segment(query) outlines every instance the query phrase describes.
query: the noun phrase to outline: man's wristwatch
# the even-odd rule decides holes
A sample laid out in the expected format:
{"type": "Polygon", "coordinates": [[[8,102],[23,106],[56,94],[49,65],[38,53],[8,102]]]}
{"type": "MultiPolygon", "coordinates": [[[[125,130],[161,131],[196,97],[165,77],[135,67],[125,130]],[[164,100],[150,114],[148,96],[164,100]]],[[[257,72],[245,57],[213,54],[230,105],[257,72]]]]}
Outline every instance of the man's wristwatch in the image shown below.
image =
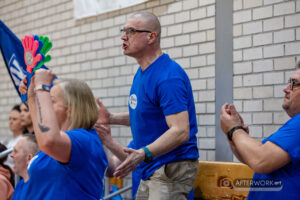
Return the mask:
{"type": "Polygon", "coordinates": [[[228,130],[227,136],[230,141],[232,141],[232,136],[234,132],[235,131],[239,129],[243,129],[243,130],[245,129],[241,126],[237,126],[233,127],[229,132],[228,130]]]}
{"type": "Polygon", "coordinates": [[[146,163],[150,163],[153,159],[152,153],[150,151],[147,147],[142,147],[143,151],[144,149],[145,154],[145,158],[144,162],[146,163]]]}

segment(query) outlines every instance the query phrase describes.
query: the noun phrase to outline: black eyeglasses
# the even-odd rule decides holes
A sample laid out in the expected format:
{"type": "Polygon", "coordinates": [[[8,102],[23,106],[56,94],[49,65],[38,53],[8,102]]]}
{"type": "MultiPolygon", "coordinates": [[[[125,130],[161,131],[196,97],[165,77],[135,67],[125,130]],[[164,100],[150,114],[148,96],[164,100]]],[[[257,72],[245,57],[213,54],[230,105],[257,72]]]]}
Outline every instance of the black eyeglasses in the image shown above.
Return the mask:
{"type": "Polygon", "coordinates": [[[293,79],[289,79],[288,83],[289,83],[290,89],[292,92],[295,86],[300,86],[300,83],[297,82],[293,79]]]}
{"type": "Polygon", "coordinates": [[[128,36],[129,36],[137,32],[142,33],[140,32],[153,33],[151,31],[145,30],[139,30],[132,28],[125,28],[127,29],[124,28],[119,31],[123,34],[124,33],[128,36]]]}

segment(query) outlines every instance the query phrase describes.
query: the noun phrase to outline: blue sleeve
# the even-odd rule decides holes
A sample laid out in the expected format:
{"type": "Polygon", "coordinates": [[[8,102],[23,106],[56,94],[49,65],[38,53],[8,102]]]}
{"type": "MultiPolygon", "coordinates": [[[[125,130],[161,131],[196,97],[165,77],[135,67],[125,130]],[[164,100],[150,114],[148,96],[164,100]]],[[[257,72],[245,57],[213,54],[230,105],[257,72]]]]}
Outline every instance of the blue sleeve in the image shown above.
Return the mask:
{"type": "Polygon", "coordinates": [[[185,84],[183,80],[177,79],[169,79],[169,80],[162,82],[158,87],[158,94],[160,106],[162,109],[165,116],[166,116],[184,111],[188,110],[188,98],[187,89],[185,84]]]}
{"type": "Polygon", "coordinates": [[[129,144],[128,143],[127,148],[137,149],[134,144],[134,141],[132,139],[129,144]]]}
{"type": "Polygon", "coordinates": [[[72,130],[65,133],[68,134],[68,135],[71,141],[71,155],[69,163],[65,164],[64,166],[70,169],[74,169],[81,168],[83,163],[87,162],[85,161],[86,157],[87,159],[88,149],[86,145],[89,144],[89,136],[81,131],[77,129],[78,130],[72,130]]]}
{"type": "Polygon", "coordinates": [[[264,142],[269,141],[276,144],[284,150],[289,153],[292,162],[295,163],[299,163],[300,161],[300,114],[297,115],[291,119],[285,124],[276,132],[268,138],[264,140],[264,142]]]}

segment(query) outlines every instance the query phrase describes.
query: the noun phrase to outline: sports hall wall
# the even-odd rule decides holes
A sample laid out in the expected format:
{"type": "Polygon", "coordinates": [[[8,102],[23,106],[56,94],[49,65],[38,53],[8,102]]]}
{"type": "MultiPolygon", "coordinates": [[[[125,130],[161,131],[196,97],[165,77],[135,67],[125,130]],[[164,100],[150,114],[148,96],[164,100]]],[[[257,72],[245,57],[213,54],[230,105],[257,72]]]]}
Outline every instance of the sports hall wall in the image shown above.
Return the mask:
{"type": "MultiPolygon", "coordinates": [[[[0,0],[0,18],[19,38],[23,38],[25,34],[47,35],[53,43],[53,47],[50,52],[52,59],[48,65],[60,78],[73,78],[85,80],[93,90],[95,96],[100,98],[111,112],[126,111],[129,91],[133,76],[138,67],[135,60],[122,54],[120,35],[120,31],[129,16],[135,11],[146,10],[154,13],[159,17],[162,27],[162,36],[161,43],[162,49],[178,62],[185,70],[189,76],[192,84],[197,113],[198,127],[198,146],[201,160],[216,160],[216,134],[220,134],[216,129],[216,115],[220,114],[216,107],[215,83],[223,80],[215,80],[216,68],[216,15],[216,0],[151,0],[138,5],[78,20],[73,17],[73,0],[67,0],[54,1],[50,0],[0,0]]],[[[291,73],[294,71],[296,62],[300,59],[300,0],[225,0],[233,6],[232,16],[233,48],[232,54],[233,68],[233,84],[227,86],[232,89],[233,101],[244,118],[246,124],[250,124],[250,134],[260,140],[273,132],[289,118],[281,109],[281,104],[284,94],[282,90],[285,86],[291,73]]],[[[0,58],[0,138],[11,135],[8,126],[8,116],[13,105],[20,102],[9,76],[1,55],[0,58]]],[[[112,126],[112,135],[125,146],[131,139],[130,129],[112,126]]]]}

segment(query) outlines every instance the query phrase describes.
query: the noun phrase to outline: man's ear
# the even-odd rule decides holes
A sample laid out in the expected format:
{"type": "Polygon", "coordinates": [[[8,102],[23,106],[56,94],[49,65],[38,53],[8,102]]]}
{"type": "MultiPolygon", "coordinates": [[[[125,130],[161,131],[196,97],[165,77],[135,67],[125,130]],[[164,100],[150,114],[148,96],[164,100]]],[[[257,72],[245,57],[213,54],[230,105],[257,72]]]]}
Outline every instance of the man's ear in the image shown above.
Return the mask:
{"type": "Polygon", "coordinates": [[[157,33],[155,32],[150,32],[152,33],[148,34],[148,40],[149,42],[147,43],[151,44],[155,43],[155,42],[157,38],[157,33]]]}
{"type": "Polygon", "coordinates": [[[28,165],[30,161],[33,157],[33,153],[32,155],[31,153],[26,156],[26,161],[27,165],[28,165]]]}

